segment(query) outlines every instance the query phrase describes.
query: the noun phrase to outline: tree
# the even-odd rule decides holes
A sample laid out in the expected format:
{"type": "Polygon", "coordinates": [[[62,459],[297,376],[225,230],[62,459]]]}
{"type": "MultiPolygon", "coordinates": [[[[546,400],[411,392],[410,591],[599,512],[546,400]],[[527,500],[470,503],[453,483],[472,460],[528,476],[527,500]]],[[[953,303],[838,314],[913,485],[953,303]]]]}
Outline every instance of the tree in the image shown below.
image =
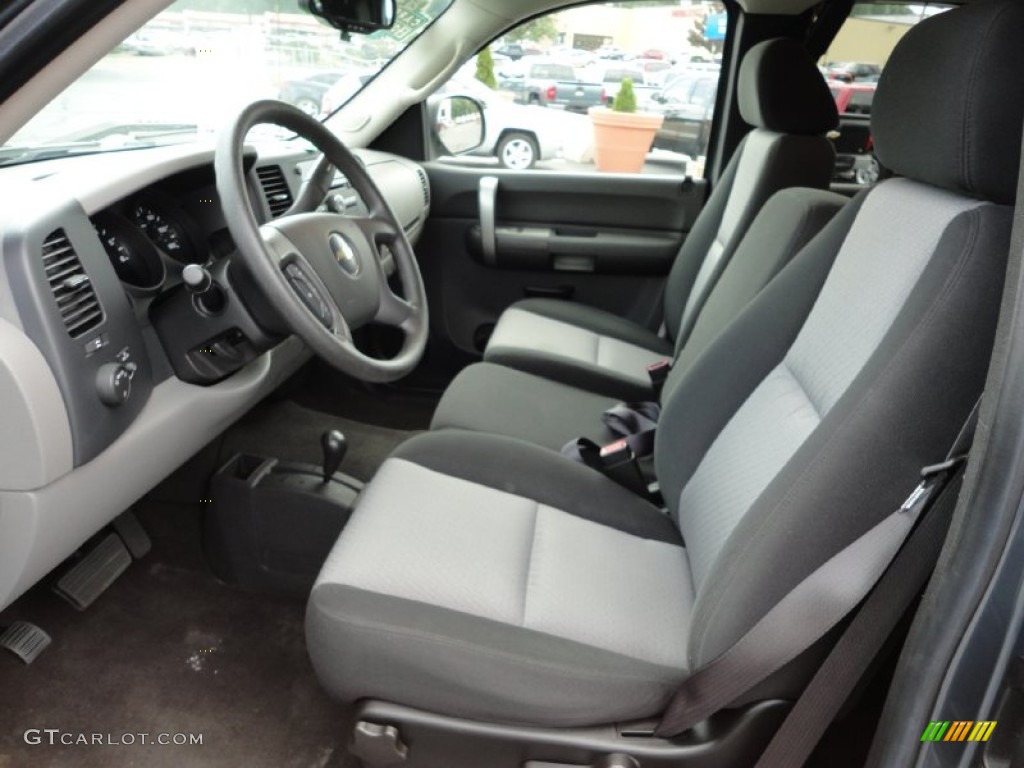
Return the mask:
{"type": "Polygon", "coordinates": [[[494,70],[494,61],[490,51],[489,47],[485,47],[476,57],[476,65],[475,78],[489,88],[494,89],[497,87],[497,83],[494,70]]]}
{"type": "Polygon", "coordinates": [[[723,41],[719,40],[708,40],[706,36],[706,24],[708,15],[722,13],[726,10],[720,3],[712,3],[709,9],[705,13],[694,20],[693,28],[688,32],[687,39],[691,46],[698,48],[703,48],[709,51],[713,54],[721,53],[723,46],[723,41]]]}
{"type": "Polygon", "coordinates": [[[518,26],[506,35],[505,39],[510,42],[518,42],[527,41],[538,42],[545,39],[556,40],[558,36],[558,30],[554,20],[550,14],[538,17],[518,26]]]}
{"type": "Polygon", "coordinates": [[[618,112],[631,113],[636,111],[637,105],[633,82],[632,78],[627,77],[622,79],[619,90],[614,99],[612,106],[613,111],[618,112]]]}

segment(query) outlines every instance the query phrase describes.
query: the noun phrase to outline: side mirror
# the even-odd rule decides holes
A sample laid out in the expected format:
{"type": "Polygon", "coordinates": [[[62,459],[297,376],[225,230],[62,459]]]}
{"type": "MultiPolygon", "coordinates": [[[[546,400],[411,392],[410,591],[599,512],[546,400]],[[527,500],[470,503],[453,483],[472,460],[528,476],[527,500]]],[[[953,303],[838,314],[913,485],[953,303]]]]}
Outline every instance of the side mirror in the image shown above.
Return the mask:
{"type": "Polygon", "coordinates": [[[299,0],[300,7],[345,33],[354,32],[361,34],[369,34],[382,29],[389,29],[395,24],[396,12],[395,0],[299,0]]]}
{"type": "Polygon", "coordinates": [[[485,122],[483,106],[474,99],[464,96],[451,96],[443,98],[438,105],[433,124],[435,135],[445,151],[451,155],[464,154],[478,148],[483,144],[485,133],[485,122]]]}

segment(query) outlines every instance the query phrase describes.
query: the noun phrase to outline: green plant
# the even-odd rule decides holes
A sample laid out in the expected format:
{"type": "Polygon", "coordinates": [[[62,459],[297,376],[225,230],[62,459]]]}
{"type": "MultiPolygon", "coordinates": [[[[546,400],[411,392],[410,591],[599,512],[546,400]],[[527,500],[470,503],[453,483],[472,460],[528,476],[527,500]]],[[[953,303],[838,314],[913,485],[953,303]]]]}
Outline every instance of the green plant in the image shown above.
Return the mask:
{"type": "Polygon", "coordinates": [[[468,117],[474,117],[479,119],[481,113],[479,104],[466,97],[457,96],[451,99],[451,115],[452,119],[468,117]]]}
{"type": "Polygon", "coordinates": [[[636,96],[634,91],[632,78],[626,77],[621,81],[620,88],[614,99],[612,107],[613,111],[619,112],[632,113],[636,111],[637,107],[636,96]]]}
{"type": "Polygon", "coordinates": [[[475,78],[493,90],[497,87],[497,83],[494,70],[494,61],[490,51],[489,47],[485,47],[477,56],[476,61],[476,65],[475,78]]]}

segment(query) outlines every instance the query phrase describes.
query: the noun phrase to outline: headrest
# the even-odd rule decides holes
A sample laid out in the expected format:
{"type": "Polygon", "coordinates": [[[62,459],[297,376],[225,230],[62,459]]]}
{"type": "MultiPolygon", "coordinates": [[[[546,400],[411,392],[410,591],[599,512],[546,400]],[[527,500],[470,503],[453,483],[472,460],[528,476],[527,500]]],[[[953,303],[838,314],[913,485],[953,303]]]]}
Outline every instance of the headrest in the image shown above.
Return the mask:
{"type": "Polygon", "coordinates": [[[981,0],[932,17],[911,28],[897,45],[882,73],[872,107],[872,128],[875,151],[881,164],[899,175],[1002,204],[1014,202],[1024,119],[1024,89],[1020,88],[1024,65],[1024,5],[1016,0],[981,0]]]}
{"type": "Polygon", "coordinates": [[[797,41],[779,38],[758,43],[748,51],[741,64],[738,83],[738,104],[741,115],[746,122],[754,126],[782,133],[815,135],[825,133],[837,127],[838,116],[834,98],[811,57],[797,41]]]}

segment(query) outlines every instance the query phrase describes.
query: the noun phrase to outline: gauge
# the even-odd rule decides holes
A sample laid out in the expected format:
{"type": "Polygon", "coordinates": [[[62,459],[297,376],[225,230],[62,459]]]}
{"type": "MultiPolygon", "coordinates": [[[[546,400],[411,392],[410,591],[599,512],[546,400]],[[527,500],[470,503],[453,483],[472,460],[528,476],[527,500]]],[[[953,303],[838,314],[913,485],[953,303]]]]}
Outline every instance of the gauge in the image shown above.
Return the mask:
{"type": "Polygon", "coordinates": [[[186,214],[159,198],[147,195],[136,200],[130,207],[131,218],[145,234],[154,245],[174,260],[185,264],[206,261],[199,256],[189,223],[185,220],[186,214]]]}
{"type": "Polygon", "coordinates": [[[164,265],[154,246],[131,221],[113,212],[103,212],[92,218],[93,225],[118,277],[126,286],[142,291],[156,290],[163,282],[165,275],[164,265]]]}

